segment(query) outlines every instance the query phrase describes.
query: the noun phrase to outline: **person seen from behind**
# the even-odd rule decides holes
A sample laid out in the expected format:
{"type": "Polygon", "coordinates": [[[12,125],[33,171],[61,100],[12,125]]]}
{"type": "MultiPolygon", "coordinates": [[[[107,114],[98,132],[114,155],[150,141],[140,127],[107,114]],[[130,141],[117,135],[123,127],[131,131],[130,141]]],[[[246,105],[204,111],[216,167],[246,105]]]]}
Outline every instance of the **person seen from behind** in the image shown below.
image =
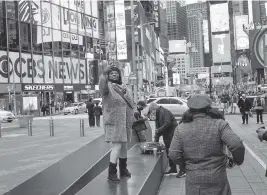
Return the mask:
{"type": "Polygon", "coordinates": [[[132,128],[134,115],[133,106],[133,99],[131,95],[131,91],[127,87],[126,85],[122,84],[122,79],[120,70],[114,66],[108,66],[100,77],[99,82],[99,87],[100,93],[102,97],[103,113],[103,122],[105,133],[105,142],[112,143],[112,147],[110,155],[110,161],[108,171],[108,180],[114,182],[120,182],[117,173],[117,162],[119,159],[120,178],[125,177],[131,177],[131,173],[127,170],[127,144],[131,139],[132,128]]]}
{"type": "MultiPolygon", "coordinates": [[[[167,155],[169,154],[169,150],[171,142],[173,138],[173,135],[175,130],[178,125],[175,118],[171,112],[165,108],[157,105],[156,103],[152,102],[149,107],[149,113],[151,113],[155,112],[156,114],[156,121],[155,119],[156,127],[154,139],[155,142],[159,142],[159,139],[161,135],[163,137],[163,141],[166,148],[167,155]]],[[[177,173],[176,163],[175,165],[172,160],[169,157],[169,163],[170,169],[164,174],[170,174],[177,173]]],[[[179,166],[180,170],[176,177],[178,178],[185,177],[186,175],[184,170],[184,166],[179,166]]]]}
{"type": "Polygon", "coordinates": [[[97,101],[96,106],[94,106],[93,111],[94,117],[95,115],[96,123],[97,127],[100,127],[100,117],[102,114],[102,109],[99,105],[99,101],[98,103],[97,101]]]}
{"type": "Polygon", "coordinates": [[[92,127],[96,126],[95,125],[94,109],[94,103],[92,102],[92,98],[89,98],[89,100],[86,107],[88,111],[89,126],[92,127]]]}
{"type": "Polygon", "coordinates": [[[261,97],[261,94],[257,94],[259,95],[254,99],[253,105],[256,112],[257,118],[257,123],[258,125],[260,121],[262,125],[263,123],[264,125],[263,121],[263,112],[265,104],[265,102],[264,98],[261,97]]]}
{"type": "Polygon", "coordinates": [[[242,116],[242,120],[244,125],[245,123],[245,121],[247,125],[248,123],[248,119],[249,113],[251,109],[251,104],[249,100],[247,99],[245,94],[242,94],[242,95],[238,102],[238,106],[240,110],[240,112],[242,116]]]}
{"type": "Polygon", "coordinates": [[[189,108],[189,110],[183,114],[182,118],[179,125],[176,129],[170,146],[169,153],[170,158],[177,164],[181,166],[185,166],[186,177],[185,184],[186,195],[231,195],[231,191],[227,176],[226,170],[228,157],[225,154],[225,145],[231,153],[235,164],[240,166],[244,160],[245,149],[241,140],[232,130],[228,122],[225,121],[223,117],[218,111],[211,108],[212,101],[209,97],[203,94],[192,95],[187,104],[189,108]]]}
{"type": "Polygon", "coordinates": [[[236,114],[236,111],[238,107],[237,105],[238,101],[238,95],[234,93],[231,98],[231,114],[234,113],[232,114],[236,114]]]}

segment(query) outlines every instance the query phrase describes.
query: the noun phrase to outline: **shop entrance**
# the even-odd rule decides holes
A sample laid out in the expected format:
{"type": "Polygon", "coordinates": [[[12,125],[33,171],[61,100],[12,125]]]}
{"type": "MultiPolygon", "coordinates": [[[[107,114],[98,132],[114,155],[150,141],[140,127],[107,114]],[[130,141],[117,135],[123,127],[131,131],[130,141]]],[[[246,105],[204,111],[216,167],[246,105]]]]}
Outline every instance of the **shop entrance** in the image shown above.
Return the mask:
{"type": "Polygon", "coordinates": [[[74,101],[74,93],[72,91],[68,91],[64,93],[64,101],[69,103],[73,103],[74,101]]]}

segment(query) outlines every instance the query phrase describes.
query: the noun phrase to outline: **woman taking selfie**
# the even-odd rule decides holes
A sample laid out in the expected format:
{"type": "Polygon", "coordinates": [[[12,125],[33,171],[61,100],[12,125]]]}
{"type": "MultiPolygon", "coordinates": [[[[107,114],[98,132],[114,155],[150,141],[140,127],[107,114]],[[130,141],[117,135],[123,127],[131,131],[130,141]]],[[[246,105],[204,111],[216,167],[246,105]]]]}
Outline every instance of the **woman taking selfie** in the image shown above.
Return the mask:
{"type": "Polygon", "coordinates": [[[131,92],[128,90],[126,86],[122,84],[122,79],[120,70],[114,66],[110,66],[105,69],[103,73],[100,77],[99,84],[99,89],[102,97],[103,111],[103,119],[105,134],[105,141],[112,144],[112,148],[110,156],[110,161],[108,175],[108,180],[115,182],[119,182],[120,180],[117,175],[117,162],[119,158],[119,163],[120,177],[132,177],[127,168],[127,144],[131,138],[132,125],[134,116],[133,105],[133,101],[131,96],[131,92]]]}

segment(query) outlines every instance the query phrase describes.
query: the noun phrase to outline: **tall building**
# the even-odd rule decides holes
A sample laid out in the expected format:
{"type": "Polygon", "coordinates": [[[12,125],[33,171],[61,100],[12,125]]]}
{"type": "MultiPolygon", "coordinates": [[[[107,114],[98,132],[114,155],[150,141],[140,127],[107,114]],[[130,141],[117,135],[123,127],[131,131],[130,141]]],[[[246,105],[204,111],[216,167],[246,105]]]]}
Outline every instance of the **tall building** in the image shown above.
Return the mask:
{"type": "Polygon", "coordinates": [[[267,24],[267,13],[266,15],[267,2],[265,1],[252,1],[253,17],[253,21],[254,23],[267,24]]]}
{"type": "Polygon", "coordinates": [[[203,25],[203,20],[207,20],[207,7],[206,3],[196,3],[194,4],[190,4],[186,6],[187,16],[187,22],[188,42],[191,42],[194,49],[190,52],[190,53],[192,60],[191,67],[189,68],[199,67],[203,67],[204,65],[204,49],[203,32],[203,28],[202,23],[203,25]]]}
{"type": "Polygon", "coordinates": [[[167,31],[169,40],[179,40],[186,39],[187,35],[187,26],[186,9],[184,6],[182,7],[179,2],[175,1],[167,1],[166,5],[166,9],[167,27],[167,31]]]}

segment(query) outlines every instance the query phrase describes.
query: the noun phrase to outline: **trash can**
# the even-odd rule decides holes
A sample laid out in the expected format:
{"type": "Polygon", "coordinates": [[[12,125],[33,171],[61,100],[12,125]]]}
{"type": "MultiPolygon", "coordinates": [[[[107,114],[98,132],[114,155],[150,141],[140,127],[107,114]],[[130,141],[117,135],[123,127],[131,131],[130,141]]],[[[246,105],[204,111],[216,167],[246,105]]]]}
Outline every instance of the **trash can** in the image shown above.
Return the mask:
{"type": "Polygon", "coordinates": [[[30,119],[32,123],[33,119],[33,116],[31,115],[19,115],[21,116],[17,116],[17,117],[19,124],[20,128],[27,128],[28,127],[28,123],[30,119]]]}

